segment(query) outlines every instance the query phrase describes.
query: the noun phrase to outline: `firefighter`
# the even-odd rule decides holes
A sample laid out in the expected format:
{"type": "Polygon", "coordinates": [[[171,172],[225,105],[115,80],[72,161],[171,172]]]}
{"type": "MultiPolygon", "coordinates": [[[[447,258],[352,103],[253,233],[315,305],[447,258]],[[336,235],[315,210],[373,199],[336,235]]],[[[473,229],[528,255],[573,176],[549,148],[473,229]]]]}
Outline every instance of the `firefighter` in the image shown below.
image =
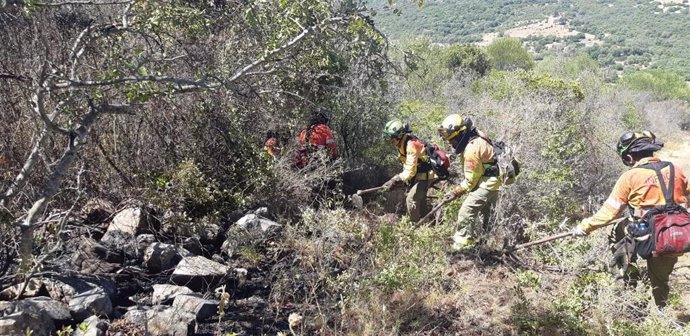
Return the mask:
{"type": "MultiPolygon", "coordinates": [[[[633,223],[638,223],[643,216],[651,209],[658,205],[664,205],[666,202],[658,176],[655,170],[647,167],[661,167],[660,172],[666,186],[674,169],[673,190],[669,190],[669,194],[673,194],[673,202],[684,207],[688,206],[686,195],[690,193],[685,175],[679,167],[672,164],[665,164],[653,155],[664,146],[651,131],[637,132],[626,132],[621,136],[617,145],[617,150],[624,164],[632,168],[621,175],[617,181],[609,197],[600,209],[592,216],[581,221],[571,234],[576,237],[585,236],[597,229],[606,225],[610,221],[618,217],[625,208],[629,209],[633,223]]],[[[629,284],[639,276],[636,267],[629,264],[634,262],[637,256],[631,246],[627,245],[626,234],[630,222],[624,221],[613,227],[609,240],[613,243],[612,250],[614,257],[612,264],[617,270],[620,276],[629,284]]],[[[654,256],[647,259],[647,266],[654,299],[657,306],[662,307],[666,305],[669,292],[669,277],[677,260],[677,256],[654,256]]]]}
{"type": "Polygon", "coordinates": [[[279,143],[279,133],[274,130],[267,131],[264,143],[264,152],[266,153],[267,157],[273,160],[276,160],[281,150],[279,143]]]}
{"type": "Polygon", "coordinates": [[[448,141],[459,156],[459,160],[464,176],[462,182],[445,195],[445,199],[453,199],[468,194],[461,206],[458,214],[457,225],[458,230],[453,237],[453,250],[462,250],[474,247],[480,240],[485,241],[484,235],[489,232],[490,218],[496,205],[499,189],[503,183],[499,176],[498,166],[494,153],[494,148],[484,133],[477,130],[470,118],[455,114],[451,114],[445,118],[438,129],[439,135],[448,141]],[[477,219],[481,214],[482,220],[481,228],[477,227],[477,219]]]}
{"type": "Polygon", "coordinates": [[[436,180],[436,176],[431,166],[428,162],[424,142],[414,136],[408,124],[396,119],[388,122],[385,126],[384,133],[389,139],[390,143],[398,149],[399,159],[403,166],[403,171],[393,177],[383,185],[385,191],[389,190],[395,185],[399,183],[405,183],[411,188],[407,191],[406,202],[407,212],[410,218],[413,222],[417,222],[430,211],[427,201],[427,192],[430,186],[436,180]]]}
{"type": "Polygon", "coordinates": [[[298,139],[300,145],[294,164],[298,167],[303,167],[308,165],[310,155],[321,150],[326,150],[328,159],[334,160],[338,158],[337,146],[334,135],[329,125],[329,119],[324,112],[318,112],[310,118],[309,126],[301,130],[298,139]]]}

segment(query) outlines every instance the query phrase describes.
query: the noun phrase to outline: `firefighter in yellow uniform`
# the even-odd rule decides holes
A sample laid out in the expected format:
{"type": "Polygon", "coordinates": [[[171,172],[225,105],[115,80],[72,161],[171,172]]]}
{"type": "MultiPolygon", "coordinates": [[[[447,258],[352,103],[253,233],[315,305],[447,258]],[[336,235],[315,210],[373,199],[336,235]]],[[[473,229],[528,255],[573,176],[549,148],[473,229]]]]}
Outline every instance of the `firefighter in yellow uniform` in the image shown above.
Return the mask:
{"type": "Polygon", "coordinates": [[[406,200],[407,212],[413,222],[417,222],[430,211],[427,201],[427,191],[436,178],[436,176],[428,161],[424,143],[412,134],[408,124],[396,119],[388,122],[384,129],[384,134],[389,138],[391,143],[397,148],[399,155],[399,159],[403,166],[403,171],[393,177],[383,185],[384,190],[388,190],[396,184],[401,182],[406,183],[411,186],[407,193],[406,200]]]}
{"type": "MultiPolygon", "coordinates": [[[[628,132],[622,135],[617,145],[618,152],[625,165],[633,167],[619,177],[609,197],[600,209],[592,216],[583,220],[573,231],[573,236],[584,236],[595,230],[604,226],[619,216],[624,209],[628,206],[632,218],[637,221],[645,215],[648,210],[658,205],[664,205],[666,202],[655,170],[645,168],[663,163],[653,153],[663,148],[663,143],[659,142],[652,132],[645,131],[640,133],[628,132]]],[[[661,307],[666,306],[669,290],[669,278],[678,257],[660,256],[647,259],[648,272],[654,299],[656,304],[661,307]]],[[[624,221],[613,227],[609,241],[614,244],[612,250],[614,257],[612,265],[616,267],[619,275],[628,281],[636,279],[638,275],[635,266],[627,264],[635,261],[636,255],[632,254],[626,258],[625,250],[631,248],[623,245],[628,221],[624,221]]],[[[673,165],[674,173],[674,179],[673,202],[686,207],[688,202],[686,196],[690,191],[685,175],[679,167],[673,165]]],[[[661,174],[667,185],[670,178],[671,164],[661,169],[661,174]]]]}
{"type": "Polygon", "coordinates": [[[445,195],[446,199],[453,199],[468,194],[462,204],[458,214],[457,224],[458,230],[453,237],[453,250],[459,250],[467,249],[475,246],[478,241],[483,241],[490,230],[489,223],[498,198],[498,192],[503,182],[499,177],[499,171],[492,144],[484,134],[476,129],[470,118],[464,118],[458,114],[453,114],[446,117],[439,128],[439,135],[448,141],[459,156],[460,165],[464,174],[464,180],[457,186],[445,195]],[[477,219],[481,214],[482,220],[481,228],[477,227],[477,219]]]}

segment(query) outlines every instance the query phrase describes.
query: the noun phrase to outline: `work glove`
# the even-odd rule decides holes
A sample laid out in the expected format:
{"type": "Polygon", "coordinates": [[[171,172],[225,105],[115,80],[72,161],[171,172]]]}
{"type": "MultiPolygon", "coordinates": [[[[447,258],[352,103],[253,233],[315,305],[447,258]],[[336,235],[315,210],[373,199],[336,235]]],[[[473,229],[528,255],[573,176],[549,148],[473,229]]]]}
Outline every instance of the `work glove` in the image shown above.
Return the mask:
{"type": "Polygon", "coordinates": [[[588,234],[588,233],[578,226],[572,231],[572,236],[578,238],[576,237],[581,237],[589,235],[588,234]]]}
{"type": "Polygon", "coordinates": [[[382,187],[381,191],[386,192],[390,190],[394,185],[401,181],[400,177],[397,175],[396,175],[382,185],[382,187]]]}
{"type": "Polygon", "coordinates": [[[464,189],[460,187],[457,187],[445,194],[444,199],[449,201],[462,196],[466,191],[464,189]]]}
{"type": "Polygon", "coordinates": [[[442,202],[449,202],[455,199],[456,197],[454,193],[450,192],[449,192],[445,194],[442,200],[442,202]]]}

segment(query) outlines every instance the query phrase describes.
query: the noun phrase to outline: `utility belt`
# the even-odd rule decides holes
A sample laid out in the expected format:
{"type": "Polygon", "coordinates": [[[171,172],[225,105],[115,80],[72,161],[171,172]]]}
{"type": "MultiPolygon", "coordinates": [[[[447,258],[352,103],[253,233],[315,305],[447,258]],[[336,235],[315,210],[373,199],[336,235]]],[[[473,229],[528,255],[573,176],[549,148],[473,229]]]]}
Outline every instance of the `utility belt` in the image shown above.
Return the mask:
{"type": "Polygon", "coordinates": [[[414,180],[417,181],[431,180],[436,179],[436,177],[433,171],[429,171],[427,172],[420,172],[416,174],[414,180]]]}

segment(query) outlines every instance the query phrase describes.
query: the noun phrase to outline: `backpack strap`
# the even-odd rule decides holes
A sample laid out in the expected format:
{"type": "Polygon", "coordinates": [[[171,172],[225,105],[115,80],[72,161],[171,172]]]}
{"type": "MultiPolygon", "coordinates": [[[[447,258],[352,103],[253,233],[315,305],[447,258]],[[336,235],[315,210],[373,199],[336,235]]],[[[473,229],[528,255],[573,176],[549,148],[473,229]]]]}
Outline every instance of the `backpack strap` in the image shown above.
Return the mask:
{"type": "Polygon", "coordinates": [[[669,204],[669,202],[674,202],[674,187],[675,173],[674,166],[671,162],[663,161],[658,162],[654,162],[639,166],[638,168],[642,168],[654,170],[658,178],[660,187],[662,191],[664,199],[666,204],[669,204]],[[665,183],[661,170],[668,166],[670,170],[669,180],[668,185],[665,183]]]}

